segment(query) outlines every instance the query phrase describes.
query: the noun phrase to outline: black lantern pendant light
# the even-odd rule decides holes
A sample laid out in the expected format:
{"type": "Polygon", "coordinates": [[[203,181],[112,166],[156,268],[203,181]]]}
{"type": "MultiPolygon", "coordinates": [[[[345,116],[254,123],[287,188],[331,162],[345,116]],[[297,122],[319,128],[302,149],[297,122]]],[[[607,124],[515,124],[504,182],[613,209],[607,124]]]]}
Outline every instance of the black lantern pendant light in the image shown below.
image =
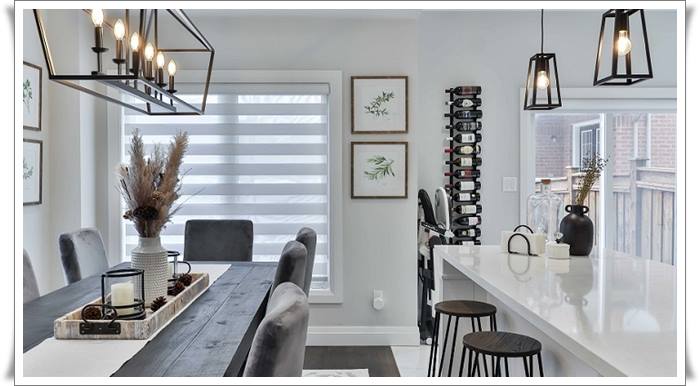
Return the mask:
{"type": "Polygon", "coordinates": [[[594,86],[603,85],[630,85],[653,77],[651,61],[644,14],[644,10],[638,9],[610,9],[602,15],[601,25],[594,77],[594,86]],[[610,75],[599,78],[605,44],[608,44],[611,51],[611,57],[610,61],[611,69],[610,75]],[[640,50],[643,44],[646,57],[646,64],[638,60],[633,63],[634,49],[640,50]],[[639,20],[640,34],[631,34],[630,22],[631,18],[639,20]],[[606,37],[606,25],[608,21],[614,21],[612,35],[606,37]],[[643,66],[647,67],[644,72],[633,73],[633,67],[638,71],[643,66]],[[634,35],[636,42],[631,41],[634,35]],[[623,64],[618,62],[624,58],[623,64]],[[624,68],[621,72],[620,67],[624,68]]]}
{"type": "Polygon", "coordinates": [[[543,46],[544,33],[543,12],[541,9],[541,41],[540,52],[532,56],[529,61],[528,72],[525,91],[524,106],[524,110],[550,110],[562,106],[559,85],[559,81],[555,53],[544,53],[543,46]]]}

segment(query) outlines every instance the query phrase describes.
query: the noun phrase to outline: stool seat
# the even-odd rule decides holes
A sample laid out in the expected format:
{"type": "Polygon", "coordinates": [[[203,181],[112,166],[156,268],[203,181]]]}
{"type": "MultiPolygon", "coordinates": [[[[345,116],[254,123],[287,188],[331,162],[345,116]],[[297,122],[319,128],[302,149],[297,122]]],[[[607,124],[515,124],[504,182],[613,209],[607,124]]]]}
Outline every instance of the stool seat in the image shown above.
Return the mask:
{"type": "Polygon", "coordinates": [[[537,354],[541,351],[541,343],[536,339],[523,335],[507,332],[485,331],[483,332],[475,332],[467,334],[463,337],[463,345],[471,350],[484,354],[501,357],[528,357],[537,354]]]}
{"type": "Polygon", "coordinates": [[[437,303],[435,307],[436,310],[443,314],[460,317],[482,317],[495,315],[497,311],[496,307],[490,304],[478,301],[464,300],[450,300],[437,303]]]}

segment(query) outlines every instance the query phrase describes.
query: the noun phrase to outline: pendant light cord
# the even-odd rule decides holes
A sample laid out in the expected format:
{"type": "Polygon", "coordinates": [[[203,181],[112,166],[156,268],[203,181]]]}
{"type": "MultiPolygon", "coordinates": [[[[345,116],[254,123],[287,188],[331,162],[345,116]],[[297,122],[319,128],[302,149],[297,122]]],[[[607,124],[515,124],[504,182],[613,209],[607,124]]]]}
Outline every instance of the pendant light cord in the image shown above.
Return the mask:
{"type": "Polygon", "coordinates": [[[544,26],[543,17],[544,11],[545,10],[541,9],[541,51],[539,52],[543,53],[543,49],[544,31],[544,26]]]}

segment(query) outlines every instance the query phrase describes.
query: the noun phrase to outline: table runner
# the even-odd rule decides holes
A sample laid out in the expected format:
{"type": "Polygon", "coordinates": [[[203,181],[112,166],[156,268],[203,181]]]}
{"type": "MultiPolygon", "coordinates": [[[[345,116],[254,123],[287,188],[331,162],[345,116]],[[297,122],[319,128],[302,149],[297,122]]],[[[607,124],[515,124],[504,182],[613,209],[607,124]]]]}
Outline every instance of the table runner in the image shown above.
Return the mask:
{"type": "MultiPolygon", "coordinates": [[[[146,340],[58,340],[52,337],[47,339],[23,355],[24,377],[64,376],[75,377],[108,377],[116,371],[128,360],[139,352],[143,347],[182,313],[186,309],[197,300],[194,299],[164,326],[146,340]]],[[[229,269],[230,264],[198,264],[192,263],[192,272],[208,272],[210,286],[225,272],[229,269]]],[[[207,292],[203,291],[198,297],[207,292]]]]}

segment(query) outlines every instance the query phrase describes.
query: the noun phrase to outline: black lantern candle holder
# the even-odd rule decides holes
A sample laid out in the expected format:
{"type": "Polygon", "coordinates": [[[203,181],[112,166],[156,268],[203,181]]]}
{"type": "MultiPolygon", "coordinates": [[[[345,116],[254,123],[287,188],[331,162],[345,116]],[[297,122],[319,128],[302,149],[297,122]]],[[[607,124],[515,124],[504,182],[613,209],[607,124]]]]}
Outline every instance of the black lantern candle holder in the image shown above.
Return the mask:
{"type": "MultiPolygon", "coordinates": [[[[601,24],[594,75],[594,86],[603,85],[631,85],[653,77],[652,66],[644,13],[643,9],[610,9],[602,15],[601,24]],[[634,51],[644,49],[644,61],[632,59],[634,51]],[[601,63],[605,55],[603,52],[607,45],[611,56],[609,63],[601,63]],[[604,65],[611,65],[609,75],[601,76],[604,65]],[[630,22],[637,19],[639,28],[635,28],[635,33],[631,32],[632,26],[630,22]],[[612,32],[608,29],[606,34],[606,25],[613,21],[612,32]]],[[[634,55],[639,59],[640,55],[634,55]]]]}
{"type": "Polygon", "coordinates": [[[167,253],[169,259],[172,258],[172,260],[168,262],[172,265],[172,276],[167,280],[170,282],[176,281],[180,274],[177,272],[179,271],[178,266],[179,264],[183,264],[187,266],[187,271],[182,273],[191,273],[191,264],[188,262],[179,260],[180,252],[178,251],[169,250],[167,253]]]}
{"type": "Polygon", "coordinates": [[[102,274],[101,287],[102,303],[115,311],[116,315],[115,319],[124,320],[142,319],[146,316],[144,278],[144,271],[139,269],[133,269],[129,268],[125,269],[110,270],[102,274]]]}

